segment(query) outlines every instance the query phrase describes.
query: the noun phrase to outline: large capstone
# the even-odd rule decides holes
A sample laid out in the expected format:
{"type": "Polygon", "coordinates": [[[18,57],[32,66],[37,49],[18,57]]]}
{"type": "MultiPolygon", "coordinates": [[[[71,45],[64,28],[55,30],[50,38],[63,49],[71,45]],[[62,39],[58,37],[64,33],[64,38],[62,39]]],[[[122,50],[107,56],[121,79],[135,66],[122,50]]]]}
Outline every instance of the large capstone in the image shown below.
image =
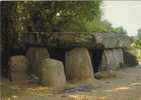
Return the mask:
{"type": "Polygon", "coordinates": [[[21,55],[17,55],[19,56],[12,56],[9,61],[8,63],[9,67],[9,74],[8,72],[9,76],[9,77],[12,81],[17,82],[23,82],[21,83],[26,82],[28,81],[28,77],[27,70],[29,66],[29,65],[28,61],[26,57],[21,55]]]}
{"type": "Polygon", "coordinates": [[[64,87],[65,83],[66,83],[66,79],[64,71],[64,67],[62,62],[58,60],[52,59],[48,59],[50,58],[42,60],[40,67],[41,69],[41,84],[47,86],[58,88],[60,88],[64,87]]]}
{"type": "Polygon", "coordinates": [[[93,70],[91,61],[90,56],[88,50],[89,49],[83,48],[75,48],[71,50],[66,53],[66,72],[67,80],[72,81],[83,81],[89,79],[93,79],[93,70]]]}
{"type": "Polygon", "coordinates": [[[40,67],[39,67],[41,63],[42,60],[48,58],[49,58],[49,54],[47,49],[46,48],[42,48],[34,47],[33,48],[29,48],[26,55],[28,58],[30,62],[30,67],[29,71],[39,77],[40,77],[40,67]]]}
{"type": "Polygon", "coordinates": [[[52,46],[56,46],[66,48],[84,47],[88,48],[92,48],[96,47],[97,44],[101,44],[102,45],[106,48],[112,49],[113,48],[123,48],[127,47],[132,43],[130,38],[127,35],[114,33],[99,33],[93,32],[95,33],[75,32],[55,32],[51,33],[45,32],[35,32],[29,33],[25,34],[24,33],[25,37],[23,41],[29,44],[36,45],[52,46]],[[38,38],[36,41],[35,37],[39,37],[38,38]],[[49,37],[51,38],[46,38],[49,37]]]}
{"type": "Polygon", "coordinates": [[[100,69],[100,70],[104,71],[102,70],[114,70],[118,69],[124,64],[123,55],[123,50],[121,49],[107,49],[109,50],[104,50],[102,57],[102,61],[100,69]]]}
{"type": "Polygon", "coordinates": [[[100,44],[104,46],[104,47],[109,49],[118,48],[126,48],[127,47],[132,43],[130,38],[126,35],[119,33],[120,34],[114,33],[90,33],[95,37],[96,41],[96,44],[100,44]]]}

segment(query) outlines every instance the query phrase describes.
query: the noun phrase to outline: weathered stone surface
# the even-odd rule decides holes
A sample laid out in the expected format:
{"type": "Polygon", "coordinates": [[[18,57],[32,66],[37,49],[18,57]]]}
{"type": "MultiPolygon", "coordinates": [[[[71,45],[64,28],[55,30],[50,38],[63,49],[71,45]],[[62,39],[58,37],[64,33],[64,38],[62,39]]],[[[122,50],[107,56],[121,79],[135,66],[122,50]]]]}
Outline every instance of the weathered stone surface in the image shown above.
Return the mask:
{"type": "Polygon", "coordinates": [[[128,47],[131,42],[130,38],[127,36],[123,34],[111,33],[87,33],[81,32],[83,33],[73,32],[58,32],[52,33],[40,32],[36,32],[36,33],[28,33],[27,37],[23,41],[27,43],[27,44],[40,45],[47,45],[56,47],[57,46],[65,48],[83,47],[89,48],[93,48],[97,46],[98,45],[102,45],[106,48],[121,48],[128,47]],[[39,39],[35,41],[35,37],[36,35],[39,39]],[[29,34],[30,34],[30,38],[29,35],[29,34]]]}
{"type": "Polygon", "coordinates": [[[137,66],[138,64],[138,62],[136,56],[135,56],[132,54],[126,51],[123,52],[124,56],[124,63],[128,66],[137,66]]]}
{"type": "Polygon", "coordinates": [[[25,36],[29,36],[30,34],[30,37],[26,37],[25,40],[22,40],[28,44],[37,45],[43,45],[55,47],[57,46],[65,48],[80,47],[94,47],[95,43],[96,43],[94,38],[93,35],[86,33],[82,33],[66,32],[65,33],[63,32],[48,33],[44,32],[38,32],[34,33],[27,33],[29,34],[25,36]],[[36,36],[39,38],[36,42],[34,38],[34,37],[36,36]]]}
{"type": "Polygon", "coordinates": [[[21,55],[17,55],[19,56],[12,56],[9,61],[8,63],[9,67],[9,74],[8,72],[10,80],[14,81],[12,82],[20,83],[24,83],[28,81],[28,78],[27,69],[29,66],[29,65],[28,61],[26,57],[21,55]]]}
{"type": "Polygon", "coordinates": [[[122,49],[111,49],[107,50],[104,50],[102,57],[102,61],[100,70],[111,70],[109,69],[115,70],[121,67],[122,64],[124,64],[123,56],[123,52],[122,49]]]}
{"type": "Polygon", "coordinates": [[[21,72],[27,71],[28,65],[29,64],[28,60],[25,56],[19,55],[17,56],[12,56],[9,61],[8,63],[10,71],[12,71],[16,72],[23,71],[21,72]]]}
{"type": "Polygon", "coordinates": [[[10,75],[11,78],[10,78],[13,82],[18,83],[27,83],[29,78],[28,74],[26,73],[28,72],[23,72],[19,71],[21,72],[11,72],[10,75]]]}
{"type": "Polygon", "coordinates": [[[129,37],[123,34],[111,33],[90,33],[93,34],[96,40],[96,44],[100,44],[104,46],[104,48],[121,48],[128,47],[131,43],[131,41],[129,37]]]}
{"type": "Polygon", "coordinates": [[[64,67],[62,62],[54,59],[48,59],[50,58],[42,60],[40,67],[41,69],[41,84],[47,86],[55,87],[56,88],[60,88],[64,87],[65,83],[66,83],[66,79],[64,71],[64,67]]]}
{"type": "Polygon", "coordinates": [[[112,78],[116,77],[116,73],[113,71],[107,70],[109,71],[103,71],[96,73],[94,74],[96,75],[94,75],[96,79],[103,79],[101,78],[105,79],[108,78],[112,78]]]}
{"type": "Polygon", "coordinates": [[[89,79],[93,79],[93,70],[90,57],[88,50],[85,48],[75,48],[71,50],[66,53],[66,75],[68,80],[71,81],[76,81],[83,80],[81,81],[89,79]]]}
{"type": "Polygon", "coordinates": [[[49,54],[47,49],[46,48],[42,48],[34,47],[33,48],[29,48],[26,54],[26,55],[28,58],[30,62],[30,69],[29,69],[31,73],[32,73],[38,76],[39,78],[40,76],[40,67],[39,67],[41,63],[42,60],[48,58],[49,58],[49,54]]]}

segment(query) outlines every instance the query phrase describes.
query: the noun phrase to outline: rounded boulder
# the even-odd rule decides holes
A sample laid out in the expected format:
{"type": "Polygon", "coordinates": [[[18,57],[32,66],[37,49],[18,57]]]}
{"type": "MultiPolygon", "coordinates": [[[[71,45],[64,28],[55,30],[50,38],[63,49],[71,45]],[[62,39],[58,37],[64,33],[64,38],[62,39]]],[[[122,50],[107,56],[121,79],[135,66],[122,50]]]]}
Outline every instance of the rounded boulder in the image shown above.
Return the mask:
{"type": "Polygon", "coordinates": [[[58,60],[47,58],[49,59],[46,59],[42,60],[40,67],[41,69],[41,84],[47,86],[60,88],[64,87],[65,83],[66,83],[66,79],[64,71],[64,67],[62,62],[58,60]]]}

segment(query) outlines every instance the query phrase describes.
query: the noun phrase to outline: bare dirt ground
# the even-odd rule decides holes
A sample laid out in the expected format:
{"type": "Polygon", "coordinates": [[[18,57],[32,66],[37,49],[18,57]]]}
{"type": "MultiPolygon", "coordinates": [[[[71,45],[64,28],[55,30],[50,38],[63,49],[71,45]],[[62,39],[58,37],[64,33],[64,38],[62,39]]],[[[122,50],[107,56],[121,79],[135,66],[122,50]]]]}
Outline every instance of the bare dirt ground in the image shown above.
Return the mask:
{"type": "Polygon", "coordinates": [[[82,92],[82,91],[65,92],[55,91],[51,90],[46,87],[43,87],[35,84],[21,85],[17,85],[6,80],[3,80],[1,84],[2,94],[2,100],[141,100],[141,66],[138,66],[134,67],[128,67],[121,69],[116,72],[117,76],[116,78],[103,79],[96,81],[92,82],[93,86],[89,91],[82,92]]]}

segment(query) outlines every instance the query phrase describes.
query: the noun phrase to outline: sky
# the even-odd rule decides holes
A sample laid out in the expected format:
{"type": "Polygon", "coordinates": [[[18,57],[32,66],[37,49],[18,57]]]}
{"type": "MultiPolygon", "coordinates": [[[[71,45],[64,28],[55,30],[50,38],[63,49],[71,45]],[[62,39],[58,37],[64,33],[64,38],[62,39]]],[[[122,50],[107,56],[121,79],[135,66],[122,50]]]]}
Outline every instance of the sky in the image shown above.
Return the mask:
{"type": "Polygon", "coordinates": [[[125,1],[119,0],[103,0],[102,8],[103,14],[103,15],[102,19],[106,19],[107,20],[111,23],[112,23],[113,27],[123,26],[124,29],[127,30],[129,36],[135,36],[137,35],[137,31],[140,27],[141,29],[141,0],[123,0],[125,1]]]}

